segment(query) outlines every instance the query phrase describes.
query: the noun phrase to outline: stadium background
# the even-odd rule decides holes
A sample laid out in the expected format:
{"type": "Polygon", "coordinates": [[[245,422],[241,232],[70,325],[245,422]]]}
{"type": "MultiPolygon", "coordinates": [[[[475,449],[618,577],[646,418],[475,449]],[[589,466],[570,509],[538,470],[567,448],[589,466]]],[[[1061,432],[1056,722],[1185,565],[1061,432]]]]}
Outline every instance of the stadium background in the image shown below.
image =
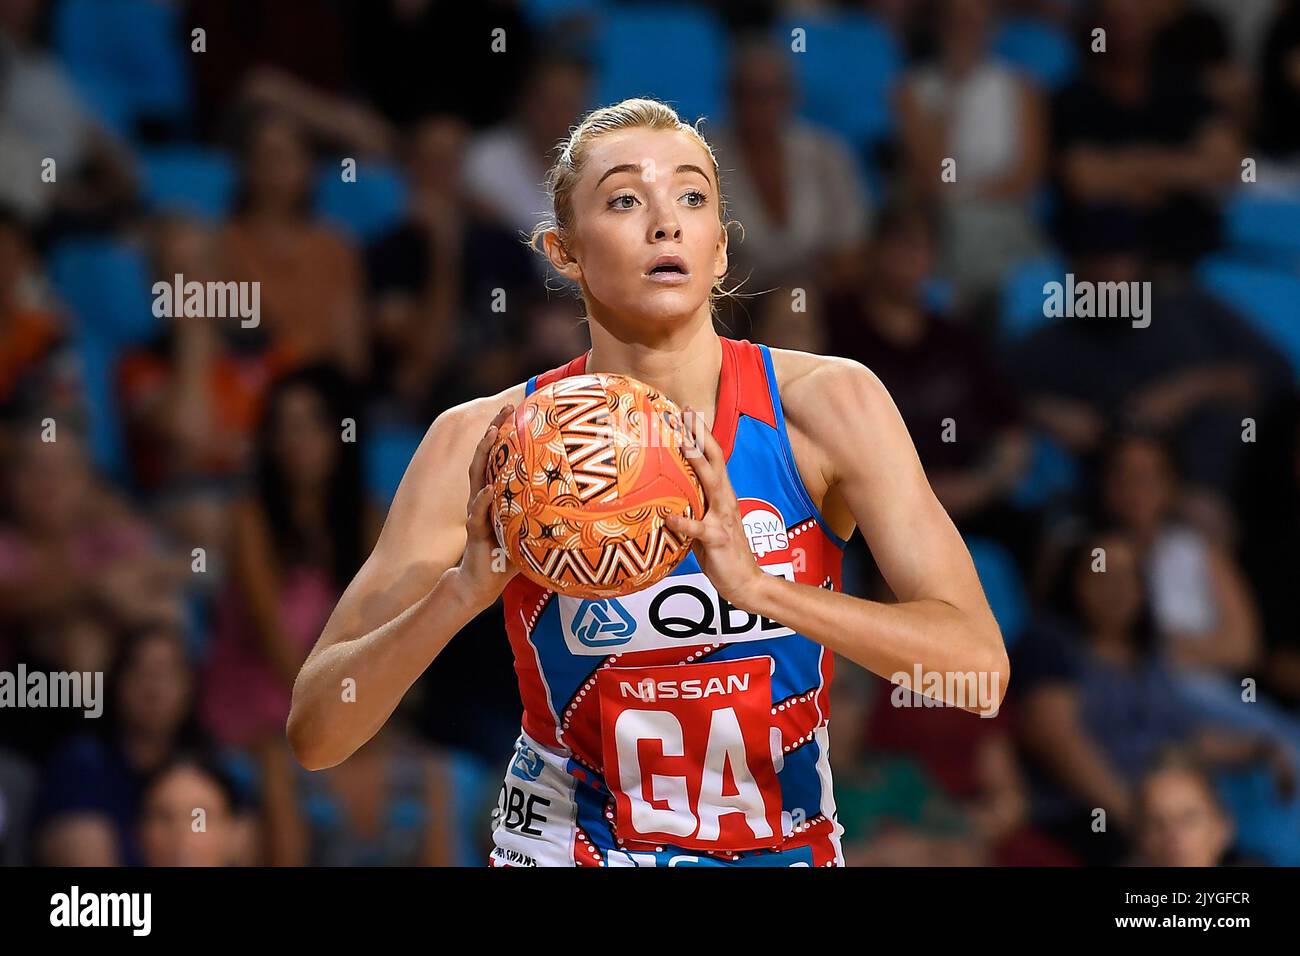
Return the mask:
{"type": "MultiPolygon", "coordinates": [[[[0,670],[105,671],[108,707],[98,722],[64,710],[0,710],[0,858],[7,864],[479,864],[520,708],[497,608],[457,636],[376,739],[338,769],[310,775],[293,763],[282,736],[292,676],[375,533],[413,447],[441,409],[521,380],[587,348],[579,303],[518,240],[546,211],[540,183],[549,150],[585,109],[635,94],[667,98],[717,146],[732,219],[734,296],[718,312],[722,334],[855,358],[876,370],[896,397],[937,491],[964,532],[1012,653],[1012,689],[996,719],[897,704],[887,683],[840,662],[831,725],[837,798],[852,864],[1299,863],[1300,623],[1293,600],[1300,564],[1300,4],[1278,0],[980,0],[630,4],[603,2],[0,0],[0,396],[4,442],[0,530],[0,670]],[[1077,278],[1152,281],[1151,324],[1045,318],[1043,284],[1077,278]],[[150,285],[180,273],[187,279],[261,282],[261,320],[155,318],[150,285]],[[208,808],[206,832],[190,827],[196,806],[208,808]],[[1106,29],[1106,53],[1092,52],[1094,27],[1106,29]]],[[[849,549],[848,589],[886,599],[860,537],[849,549]]]]}

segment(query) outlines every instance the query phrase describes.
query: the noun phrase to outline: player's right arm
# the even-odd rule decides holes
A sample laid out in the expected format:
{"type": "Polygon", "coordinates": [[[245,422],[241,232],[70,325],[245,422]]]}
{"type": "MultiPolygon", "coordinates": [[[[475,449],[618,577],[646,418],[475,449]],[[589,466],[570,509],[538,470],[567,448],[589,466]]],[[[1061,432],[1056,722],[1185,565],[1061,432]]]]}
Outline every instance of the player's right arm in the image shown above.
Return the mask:
{"type": "Polygon", "coordinates": [[[286,733],[297,759],[310,770],[338,765],[374,735],[393,712],[403,695],[458,631],[496,600],[515,571],[496,550],[488,515],[491,493],[485,482],[486,461],[499,424],[524,395],[521,384],[495,396],[465,403],[441,414],[430,427],[406,471],[373,552],[346,589],[295,682],[286,733]]]}

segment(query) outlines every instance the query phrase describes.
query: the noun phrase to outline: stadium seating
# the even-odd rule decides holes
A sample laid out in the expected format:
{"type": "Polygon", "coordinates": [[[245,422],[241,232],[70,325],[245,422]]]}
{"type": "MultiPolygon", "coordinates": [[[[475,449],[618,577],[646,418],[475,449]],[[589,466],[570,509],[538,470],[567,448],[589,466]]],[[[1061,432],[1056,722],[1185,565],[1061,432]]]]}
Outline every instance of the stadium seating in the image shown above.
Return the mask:
{"type": "Polygon", "coordinates": [[[423,437],[423,430],[413,426],[378,424],[372,429],[365,447],[366,459],[364,463],[366,487],[373,500],[386,508],[391,502],[410,462],[423,437]]]}
{"type": "Polygon", "coordinates": [[[1023,71],[1050,93],[1072,81],[1078,69],[1077,57],[1070,37],[1058,27],[1044,21],[1030,18],[1010,18],[997,30],[993,40],[993,50],[998,57],[1023,71]]]}
{"type": "Polygon", "coordinates": [[[614,7],[602,17],[596,31],[596,59],[599,68],[595,92],[596,104],[607,104],[632,96],[652,95],[671,103],[688,122],[705,115],[713,124],[725,119],[724,79],[726,36],[720,23],[709,13],[695,8],[640,4],[614,7]]]}
{"type": "Polygon", "coordinates": [[[49,273],[55,288],[71,315],[89,414],[88,441],[93,462],[108,476],[123,482],[128,472],[121,436],[114,384],[116,365],[124,347],[147,339],[157,328],[149,293],[148,268],[143,253],[132,245],[104,240],[68,240],[55,247],[50,254],[49,273]]]}
{"type": "Polygon", "coordinates": [[[106,124],[124,136],[132,136],[140,119],[164,120],[180,129],[191,105],[191,86],[186,60],[188,48],[181,21],[182,5],[151,0],[64,0],[56,6],[52,29],[53,45],[85,99],[106,124]]]}
{"type": "Polygon", "coordinates": [[[1019,338],[1050,321],[1044,312],[1045,295],[1042,289],[1047,282],[1062,281],[1066,271],[1066,264],[1054,255],[1021,262],[1009,272],[1003,285],[999,325],[1000,334],[1007,339],[1019,338]]]}
{"type": "Polygon", "coordinates": [[[1029,616],[1029,607],[1020,573],[1010,553],[1000,544],[990,539],[972,536],[966,542],[981,583],[1002,633],[1006,647],[1011,648],[1025,630],[1029,616]]]}
{"type": "Polygon", "coordinates": [[[1255,197],[1247,189],[1227,202],[1224,216],[1227,241],[1240,255],[1247,255],[1255,260],[1289,268],[1300,273],[1300,195],[1291,200],[1270,196],[1255,197]]]}
{"type": "Polygon", "coordinates": [[[600,0],[526,0],[522,5],[524,14],[534,23],[544,27],[566,18],[577,16],[598,16],[606,5],[600,0]]]}
{"type": "Polygon", "coordinates": [[[1081,480],[1081,469],[1079,463],[1070,453],[1044,434],[1037,434],[1032,437],[1029,463],[1024,475],[1012,491],[1009,501],[1018,508],[1027,511],[1043,508],[1076,489],[1081,480]]]}
{"type": "Polygon", "coordinates": [[[1256,264],[1249,264],[1224,256],[1213,256],[1204,261],[1198,269],[1200,279],[1208,290],[1233,307],[1288,358],[1296,372],[1300,376],[1300,273],[1256,264]]]}
{"type": "Polygon", "coordinates": [[[324,162],[319,169],[315,199],[316,210],[323,218],[347,232],[356,241],[363,244],[377,238],[401,220],[406,200],[406,183],[400,172],[392,165],[359,163],[355,182],[343,182],[340,161],[324,162]]]}
{"type": "Polygon", "coordinates": [[[146,204],[155,209],[180,210],[210,221],[219,220],[229,211],[235,191],[235,172],[232,162],[226,153],[197,146],[147,150],[141,154],[142,191],[146,204]]]}
{"type": "Polygon", "coordinates": [[[856,146],[868,150],[892,131],[894,124],[892,105],[893,88],[901,70],[902,58],[892,34],[875,19],[865,15],[849,13],[831,16],[785,18],[776,27],[775,38],[790,54],[800,95],[802,116],[838,132],[856,146]],[[806,53],[791,50],[795,29],[802,29],[806,53]]]}
{"type": "Polygon", "coordinates": [[[49,274],[57,292],[74,317],[79,333],[95,337],[105,342],[120,345],[138,342],[148,338],[157,328],[149,293],[149,269],[143,250],[123,242],[99,239],[72,239],[60,243],[52,250],[49,261],[49,274]]]}

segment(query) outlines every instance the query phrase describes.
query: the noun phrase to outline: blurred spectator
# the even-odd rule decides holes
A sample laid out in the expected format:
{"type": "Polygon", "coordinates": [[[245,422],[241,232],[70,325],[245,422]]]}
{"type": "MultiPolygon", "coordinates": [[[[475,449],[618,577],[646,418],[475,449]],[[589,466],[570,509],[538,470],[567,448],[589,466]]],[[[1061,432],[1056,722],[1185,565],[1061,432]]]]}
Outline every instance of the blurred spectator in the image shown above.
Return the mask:
{"type": "Polygon", "coordinates": [[[35,865],[55,867],[114,867],[124,865],[117,833],[112,820],[99,812],[75,812],[61,816],[56,824],[49,827],[40,834],[35,855],[35,865]]]}
{"type": "Polygon", "coordinates": [[[506,228],[525,237],[550,214],[550,201],[545,188],[545,176],[553,161],[557,144],[579,120],[583,111],[589,107],[591,75],[588,63],[573,56],[550,55],[538,61],[522,85],[513,115],[503,123],[476,135],[469,148],[465,165],[466,184],[470,197],[506,228]]]}
{"type": "Polygon", "coordinates": [[[494,393],[533,373],[522,367],[519,344],[530,324],[529,305],[539,298],[540,287],[531,254],[518,237],[486,217],[465,199],[463,173],[467,128],[451,115],[423,119],[412,131],[407,164],[411,190],[405,220],[367,249],[367,262],[374,320],[375,366],[372,375],[377,396],[394,398],[417,422],[426,423],[447,407],[480,395],[494,393]]]}
{"type": "MultiPolygon", "coordinates": [[[[1242,449],[1240,421],[1292,377],[1284,360],[1232,311],[1195,284],[1172,281],[1154,283],[1146,300],[1146,316],[1062,317],[1040,327],[1011,350],[1010,363],[1034,421],[1065,447],[1085,457],[1096,452],[1109,427],[1116,422],[1164,430],[1172,436],[1187,477],[1195,488],[1223,494],[1229,490],[1242,449]]],[[[1075,237],[1071,270],[1075,283],[1141,283],[1149,277],[1134,217],[1120,209],[1089,213],[1075,237]]]]}
{"type": "Polygon", "coordinates": [[[260,282],[260,320],[273,342],[302,364],[329,361],[359,377],[368,367],[368,343],[361,310],[362,274],[353,248],[330,228],[316,221],[310,211],[314,180],[313,154],[303,128],[284,112],[256,112],[248,118],[241,147],[240,182],[233,216],[218,237],[218,279],[260,282]]]}
{"type": "Polygon", "coordinates": [[[1158,51],[1158,68],[1169,76],[1171,84],[1200,88],[1205,95],[1235,118],[1247,119],[1251,86],[1249,74],[1233,56],[1232,43],[1226,26],[1217,13],[1189,0],[1147,0],[1144,4],[1154,24],[1153,48],[1158,51]]]}
{"type": "MultiPolygon", "coordinates": [[[[406,126],[431,113],[454,113],[478,128],[502,117],[518,94],[538,48],[522,4],[508,0],[480,0],[470,5],[451,0],[365,0],[351,4],[354,22],[351,27],[357,54],[357,74],[371,101],[387,119],[406,126]],[[456,36],[466,41],[448,42],[452,22],[456,36]],[[491,78],[490,82],[465,82],[467,77],[491,78]],[[497,48],[492,41],[499,35],[504,46],[497,48]]],[[[564,37],[547,37],[548,48],[563,43],[564,37]]]]}
{"type": "Polygon", "coordinates": [[[133,627],[159,620],[176,621],[180,613],[178,586],[187,570],[162,550],[156,537],[115,492],[93,476],[81,438],[70,423],[57,423],[57,440],[46,441],[47,431],[41,422],[27,421],[15,427],[10,445],[4,515],[0,522],[0,619],[7,634],[29,637],[72,613],[89,612],[111,627],[133,627]]]}
{"type": "Polygon", "coordinates": [[[1173,676],[1188,704],[1201,716],[1227,726],[1269,734],[1291,745],[1300,761],[1300,720],[1285,713],[1268,699],[1244,696],[1239,678],[1256,672],[1260,657],[1259,619],[1252,595],[1232,554],[1199,529],[1178,518],[1178,477],[1168,449],[1151,435],[1134,434],[1118,438],[1101,463],[1102,503],[1108,518],[1127,531],[1143,567],[1161,650],[1173,668],[1173,676]]]}
{"type": "Polygon", "coordinates": [[[866,746],[865,731],[872,683],[867,675],[840,661],[831,691],[834,719],[829,724],[836,765],[835,794],[837,819],[844,828],[843,841],[847,866],[917,865],[979,865],[988,862],[986,849],[974,838],[972,825],[928,774],[920,761],[907,754],[878,754],[866,746]]]}
{"type": "Polygon", "coordinates": [[[898,99],[905,182],[915,195],[939,202],[943,215],[944,274],[952,279],[962,305],[981,304],[998,288],[1013,263],[1038,255],[1042,246],[1031,208],[1043,183],[1046,161],[1046,111],[1037,88],[990,54],[991,0],[943,0],[938,26],[939,57],[911,72],[900,88],[898,99]],[[954,180],[944,180],[942,164],[955,159],[954,180]]]}
{"type": "Polygon", "coordinates": [[[916,206],[903,204],[888,207],[880,217],[868,260],[868,274],[857,291],[830,299],[826,306],[829,352],[862,362],[880,377],[902,414],[935,493],[964,532],[992,533],[1023,554],[1031,550],[1024,521],[1006,506],[1006,496],[1024,471],[1027,447],[1017,400],[976,335],[936,313],[927,301],[925,284],[934,263],[934,234],[929,220],[916,206]]]}
{"type": "Polygon", "coordinates": [[[814,127],[795,116],[796,89],[787,56],[781,47],[761,38],[742,41],[733,58],[729,82],[730,124],[712,138],[721,169],[728,217],[741,223],[744,231],[732,236],[730,273],[756,293],[778,285],[802,286],[814,280],[834,281],[866,228],[869,209],[860,174],[848,146],[829,132],[814,127]]]}
{"type": "Polygon", "coordinates": [[[383,154],[391,150],[393,133],[387,121],[360,99],[352,95],[350,69],[353,59],[353,37],[343,4],[293,0],[267,5],[256,0],[189,0],[186,33],[202,28],[206,38],[205,52],[190,59],[194,69],[200,128],[211,137],[220,132],[220,124],[239,109],[270,108],[287,113],[324,143],[355,155],[383,154]],[[303,42],[303,24],[311,23],[311,42],[303,42]]]}
{"type": "MultiPolygon", "coordinates": [[[[1123,859],[1137,821],[1134,787],[1157,754],[1171,744],[1183,744],[1217,765],[1232,766],[1263,762],[1272,769],[1291,810],[1299,808],[1294,799],[1294,765],[1285,748],[1266,735],[1235,733],[1203,718],[1187,705],[1174,677],[1156,654],[1157,635],[1143,593],[1138,553],[1126,536],[1112,533],[1086,536],[1062,562],[1053,591],[1054,618],[1045,618],[1015,648],[1016,702],[1020,738],[1030,758],[1035,793],[1034,822],[1090,865],[1113,865],[1123,859]]],[[[1294,854],[1294,838],[1278,833],[1279,852],[1294,854]]]]}
{"type": "Polygon", "coordinates": [[[322,631],[338,598],[376,541],[382,519],[365,499],[361,447],[364,425],[350,402],[346,381],[329,367],[310,367],[294,373],[276,383],[267,399],[257,439],[254,487],[236,503],[232,516],[231,575],[217,609],[213,649],[204,683],[201,707],[205,725],[225,744],[250,748],[273,736],[283,739],[293,683],[305,658],[322,631]],[[355,419],[350,435],[345,419],[355,419]]]}
{"type": "Polygon", "coordinates": [[[3,0],[0,4],[0,201],[15,207],[30,220],[56,215],[58,227],[94,226],[113,222],[131,203],[136,188],[128,152],[91,116],[58,60],[44,49],[39,34],[46,6],[45,0],[3,0]],[[42,176],[45,161],[53,159],[56,178],[49,182],[42,176]]]}
{"type": "Polygon", "coordinates": [[[197,754],[179,754],[154,774],[142,796],[138,828],[142,864],[153,867],[200,866],[205,867],[229,866],[248,862],[250,830],[237,789],[222,768],[211,758],[197,754]]]}
{"type": "Polygon", "coordinates": [[[1233,826],[1230,814],[1221,803],[1210,775],[1192,756],[1180,751],[1174,751],[1160,757],[1144,775],[1136,790],[1136,865],[1166,867],[1211,867],[1221,865],[1229,852],[1233,836],[1233,826]]]}
{"type": "MultiPolygon", "coordinates": [[[[913,758],[965,820],[965,840],[988,865],[1067,865],[1074,860],[1028,825],[1028,795],[1016,750],[1009,713],[1003,711],[993,716],[975,715],[956,707],[940,706],[910,690],[878,682],[866,722],[866,744],[875,755],[913,758]]],[[[847,716],[838,709],[835,714],[837,721],[847,716]]]]}
{"type": "Polygon", "coordinates": [[[153,773],[168,762],[179,749],[203,745],[204,737],[193,716],[194,676],[180,633],[166,627],[152,627],[137,632],[123,647],[107,683],[108,705],[98,733],[88,733],[72,738],[48,761],[36,806],[37,846],[48,854],[50,845],[58,847],[59,857],[69,865],[106,865],[95,862],[99,849],[95,843],[78,846],[89,815],[108,821],[113,834],[113,859],[127,866],[141,862],[135,826],[146,782],[153,773]],[[78,835],[75,841],[67,835],[69,830],[78,835]]]}
{"type": "Polygon", "coordinates": [[[1259,440],[1250,448],[1248,466],[1243,472],[1238,498],[1243,521],[1242,557],[1244,569],[1258,599],[1261,613],[1264,643],[1262,665],[1258,669],[1261,684],[1288,705],[1293,712],[1300,711],[1300,607],[1295,590],[1300,578],[1300,397],[1292,393],[1259,421],[1259,440]]]}
{"type": "Polygon", "coordinates": [[[745,333],[745,326],[730,327],[728,317],[721,318],[724,334],[740,338],[750,337],[771,347],[821,354],[829,352],[824,298],[816,288],[792,287],[781,287],[760,293],[727,293],[725,298],[736,300],[727,303],[732,318],[741,311],[750,312],[747,302],[752,295],[754,318],[752,336],[745,333]]]}
{"type": "Polygon", "coordinates": [[[1109,445],[1100,465],[1101,502],[1105,518],[1123,528],[1129,535],[1146,573],[1156,627],[1162,640],[1162,649],[1174,664],[1192,669],[1233,674],[1248,672],[1258,661],[1258,621],[1252,598],[1230,553],[1203,531],[1179,517],[1180,491],[1176,466],[1168,447],[1154,434],[1133,432],[1120,434],[1109,445]]]}
{"type": "Polygon", "coordinates": [[[1267,31],[1260,66],[1259,98],[1260,102],[1255,141],[1268,157],[1286,166],[1293,182],[1300,182],[1300,126],[1295,119],[1300,113],[1300,3],[1295,0],[1282,0],[1267,31]]]}
{"type": "Polygon", "coordinates": [[[261,749],[268,862],[272,865],[357,866],[454,866],[451,823],[455,800],[467,797],[453,792],[444,759],[406,736],[402,728],[391,722],[341,765],[324,771],[309,773],[297,765],[281,742],[273,743],[261,749]]]}
{"type": "Polygon", "coordinates": [[[0,866],[12,866],[25,865],[29,862],[27,845],[30,816],[37,783],[37,775],[33,766],[16,752],[0,747],[0,866]]]}
{"type": "Polygon", "coordinates": [[[20,221],[11,211],[0,207],[0,422],[25,410],[64,419],[80,413],[80,386],[76,359],[71,350],[62,316],[53,305],[40,275],[39,260],[20,221]]]}
{"type": "MultiPolygon", "coordinates": [[[[106,615],[92,604],[84,602],[48,612],[25,629],[23,642],[15,649],[15,661],[4,666],[12,671],[12,665],[22,664],[29,673],[78,675],[75,679],[84,681],[106,671],[118,649],[118,632],[109,622],[106,615]]],[[[83,696],[83,706],[79,708],[49,706],[26,711],[21,720],[13,719],[0,723],[0,746],[7,745],[39,766],[72,735],[85,732],[96,707],[103,708],[106,702],[101,697],[91,701],[83,696]]],[[[83,694],[93,693],[93,686],[82,683],[83,694]]]]}
{"type": "MultiPolygon", "coordinates": [[[[1185,265],[1215,246],[1218,234],[1217,196],[1237,177],[1241,155],[1237,132],[1221,110],[1216,109],[1198,87],[1181,84],[1177,77],[1159,69],[1155,45],[1157,23],[1148,6],[1134,0],[1099,0],[1097,25],[1105,30],[1106,52],[1083,51],[1087,74],[1059,94],[1053,108],[1052,131],[1064,201],[1063,224],[1067,236],[1081,210],[1093,204],[1122,204],[1143,217],[1158,264],[1185,265]]],[[[1085,46],[1092,42],[1090,27],[1082,33],[1085,46]]]]}
{"type": "MultiPolygon", "coordinates": [[[[150,493],[165,493],[196,482],[229,480],[243,473],[250,462],[252,439],[262,397],[272,380],[291,363],[287,350],[272,348],[262,328],[244,328],[237,318],[175,315],[162,320],[166,325],[154,340],[124,355],[120,362],[117,377],[121,406],[126,420],[133,476],[139,488],[150,493]]],[[[201,222],[178,214],[158,216],[150,225],[154,277],[171,285],[178,274],[187,282],[218,281],[212,235],[201,222]]]]}

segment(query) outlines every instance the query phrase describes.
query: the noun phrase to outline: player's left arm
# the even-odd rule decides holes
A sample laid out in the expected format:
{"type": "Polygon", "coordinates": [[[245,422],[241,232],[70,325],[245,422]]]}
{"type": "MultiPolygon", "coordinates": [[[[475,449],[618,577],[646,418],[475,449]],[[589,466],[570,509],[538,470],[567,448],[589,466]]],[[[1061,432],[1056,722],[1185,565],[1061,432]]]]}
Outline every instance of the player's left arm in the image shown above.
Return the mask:
{"type": "Polygon", "coordinates": [[[911,678],[919,664],[925,683],[915,691],[962,686],[959,675],[973,675],[996,699],[947,701],[968,710],[986,712],[1000,707],[1010,670],[1005,647],[963,540],[930,487],[904,423],[888,393],[874,374],[856,361],[824,358],[788,392],[787,419],[823,453],[829,490],[843,498],[898,603],[880,603],[762,573],[748,547],[721,448],[705,427],[694,432],[702,454],[690,457],[708,497],[708,510],[702,520],[671,518],[670,527],[696,538],[694,552],[719,593],[736,607],[774,619],[889,680],[902,673],[911,678]]]}

